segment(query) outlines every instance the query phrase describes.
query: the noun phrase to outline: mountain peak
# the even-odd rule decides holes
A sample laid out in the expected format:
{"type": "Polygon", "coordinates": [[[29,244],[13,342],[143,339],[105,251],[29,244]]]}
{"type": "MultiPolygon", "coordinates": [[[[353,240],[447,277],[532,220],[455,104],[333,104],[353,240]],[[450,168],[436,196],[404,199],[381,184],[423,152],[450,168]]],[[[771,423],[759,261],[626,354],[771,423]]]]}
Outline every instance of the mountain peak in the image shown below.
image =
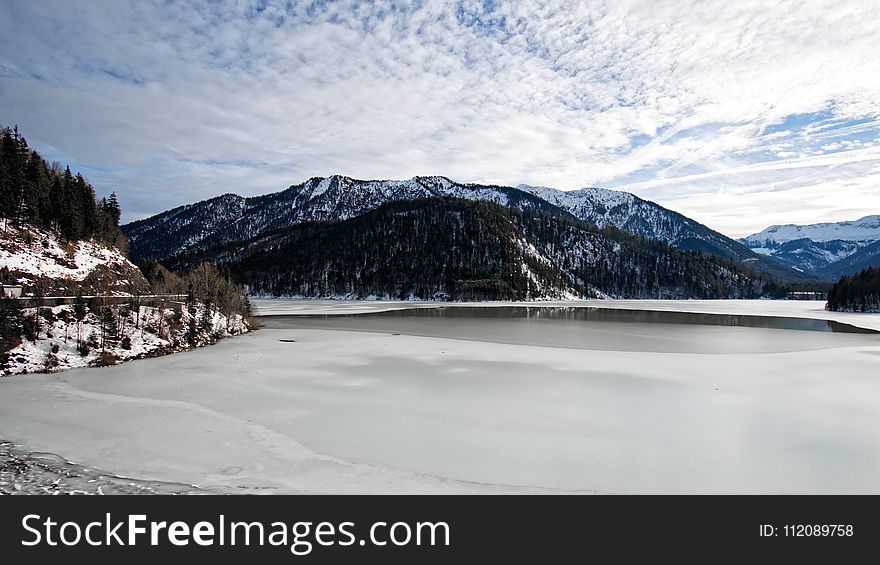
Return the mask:
{"type": "Polygon", "coordinates": [[[868,242],[880,240],[880,215],[868,215],[857,220],[836,222],[828,222],[809,224],[789,224],[773,225],[760,232],[748,236],[742,239],[752,244],[779,244],[801,239],[809,239],[815,242],[828,242],[838,240],[868,242]]]}
{"type": "MultiPolygon", "coordinates": [[[[155,217],[166,221],[143,221],[126,226],[132,257],[161,259],[217,245],[227,241],[250,239],[262,233],[306,222],[347,220],[371,211],[386,203],[429,198],[452,198],[487,201],[523,211],[540,210],[551,215],[572,218],[600,227],[612,227],[693,251],[703,251],[739,260],[755,259],[756,255],[743,245],[688,218],[626,192],[597,188],[586,188],[570,191],[524,185],[518,187],[456,182],[444,176],[416,176],[406,180],[361,180],[339,175],[315,177],[281,192],[246,199],[222,209],[218,206],[209,208],[200,203],[173,214],[165,213],[155,217]]],[[[770,263],[763,265],[770,272],[780,267],[770,263]]],[[[782,272],[778,275],[789,276],[794,272],[782,272]]]]}
{"type": "Polygon", "coordinates": [[[880,242],[880,215],[869,215],[856,220],[836,222],[828,222],[802,225],[792,224],[774,225],[740,240],[756,252],[773,257],[796,268],[820,274],[833,279],[843,274],[850,274],[865,266],[880,265],[880,258],[877,247],[880,242]]]}

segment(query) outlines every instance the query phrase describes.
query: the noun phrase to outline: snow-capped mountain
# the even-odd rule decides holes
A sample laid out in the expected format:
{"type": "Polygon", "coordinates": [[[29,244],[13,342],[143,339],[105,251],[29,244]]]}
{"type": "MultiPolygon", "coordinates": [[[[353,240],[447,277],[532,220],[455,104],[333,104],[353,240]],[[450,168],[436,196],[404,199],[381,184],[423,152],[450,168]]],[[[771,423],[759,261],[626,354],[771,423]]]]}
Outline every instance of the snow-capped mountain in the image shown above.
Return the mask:
{"type": "Polygon", "coordinates": [[[539,209],[555,215],[577,219],[601,227],[610,226],[688,250],[697,250],[752,263],[754,267],[784,278],[798,278],[797,272],[753,252],[740,243],[682,215],[628,193],[598,188],[588,188],[567,192],[550,188],[521,185],[517,187],[459,183],[442,176],[416,177],[406,180],[361,180],[336,175],[329,177],[316,177],[280,192],[257,197],[247,198],[229,194],[167,211],[152,217],[125,225],[123,229],[129,237],[131,255],[136,261],[143,258],[164,259],[195,251],[203,250],[228,241],[249,239],[265,232],[307,221],[345,220],[360,215],[388,202],[436,197],[450,197],[471,200],[485,200],[522,210],[539,209]]]}
{"type": "Polygon", "coordinates": [[[832,223],[821,223],[805,225],[788,224],[784,225],[775,225],[742,239],[752,247],[762,244],[780,244],[796,240],[808,239],[814,242],[848,241],[857,242],[871,242],[880,240],[880,215],[870,215],[854,221],[847,221],[832,223]]]}
{"type": "Polygon", "coordinates": [[[598,297],[645,298],[754,298],[778,295],[785,290],[771,278],[761,275],[739,262],[699,253],[690,253],[615,229],[603,229],[566,217],[502,206],[492,202],[445,198],[393,201],[348,220],[294,225],[243,241],[234,241],[169,260],[170,267],[184,270],[207,261],[222,265],[254,294],[275,296],[457,300],[532,300],[598,297]]]}
{"type": "Polygon", "coordinates": [[[775,225],[740,240],[757,253],[773,257],[805,272],[812,273],[829,278],[835,278],[847,274],[852,274],[867,266],[880,265],[880,252],[875,244],[880,241],[880,215],[872,215],[853,221],[804,225],[775,225]]]}

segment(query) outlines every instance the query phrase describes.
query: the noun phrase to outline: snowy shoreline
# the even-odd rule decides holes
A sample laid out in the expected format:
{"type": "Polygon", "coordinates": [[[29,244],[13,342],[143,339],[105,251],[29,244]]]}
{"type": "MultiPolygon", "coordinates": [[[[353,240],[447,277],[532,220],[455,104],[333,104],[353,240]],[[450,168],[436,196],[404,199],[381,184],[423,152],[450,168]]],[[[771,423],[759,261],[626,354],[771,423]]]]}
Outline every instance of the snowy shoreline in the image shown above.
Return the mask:
{"type": "Polygon", "coordinates": [[[4,362],[0,367],[0,378],[14,375],[47,372],[54,372],[82,367],[99,367],[140,359],[170,354],[212,344],[223,338],[243,334],[251,330],[242,315],[225,315],[215,310],[207,312],[204,305],[194,306],[192,313],[182,306],[163,302],[161,307],[125,303],[102,307],[83,303],[77,313],[77,304],[23,309],[22,320],[31,322],[33,334],[20,339],[19,344],[1,356],[4,362]],[[189,340],[187,333],[191,328],[194,335],[189,340]]]}

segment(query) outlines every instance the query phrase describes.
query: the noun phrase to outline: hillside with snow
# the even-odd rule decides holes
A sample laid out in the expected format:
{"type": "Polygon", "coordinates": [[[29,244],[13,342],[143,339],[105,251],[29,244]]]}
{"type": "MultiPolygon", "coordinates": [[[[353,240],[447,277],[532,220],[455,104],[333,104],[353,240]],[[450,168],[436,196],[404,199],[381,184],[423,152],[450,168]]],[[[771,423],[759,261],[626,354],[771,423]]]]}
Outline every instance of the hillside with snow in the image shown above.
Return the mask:
{"type": "Polygon", "coordinates": [[[25,224],[20,227],[8,226],[4,231],[0,231],[0,268],[4,283],[22,285],[25,295],[33,295],[36,291],[46,295],[73,295],[80,290],[84,295],[103,294],[119,295],[148,292],[149,286],[139,269],[119,249],[93,239],[73,242],[62,241],[55,233],[25,224]]]}
{"type": "Polygon", "coordinates": [[[147,305],[139,304],[134,301],[102,305],[100,300],[93,300],[87,305],[67,305],[24,309],[20,315],[20,322],[25,334],[14,347],[0,355],[0,374],[5,375],[55,371],[88,366],[108,366],[135,359],[158,356],[211,344],[225,337],[244,333],[250,330],[247,320],[241,315],[224,315],[213,309],[207,311],[202,303],[189,308],[182,304],[169,301],[147,305]]]}
{"type": "Polygon", "coordinates": [[[121,249],[94,239],[66,242],[53,232],[26,224],[14,227],[10,224],[0,235],[0,276],[5,284],[23,286],[23,299],[3,299],[0,303],[0,374],[7,375],[38,372],[50,372],[79,367],[112,365],[128,360],[162,355],[210,344],[224,337],[248,332],[250,327],[247,304],[239,290],[212,269],[201,268],[199,279],[207,282],[193,292],[193,299],[187,302],[174,296],[185,293],[187,281],[171,273],[165,273],[173,279],[174,288],[158,288],[163,296],[152,296],[153,289],[141,270],[129,260],[121,249]],[[93,298],[71,299],[79,294],[93,298]]]}

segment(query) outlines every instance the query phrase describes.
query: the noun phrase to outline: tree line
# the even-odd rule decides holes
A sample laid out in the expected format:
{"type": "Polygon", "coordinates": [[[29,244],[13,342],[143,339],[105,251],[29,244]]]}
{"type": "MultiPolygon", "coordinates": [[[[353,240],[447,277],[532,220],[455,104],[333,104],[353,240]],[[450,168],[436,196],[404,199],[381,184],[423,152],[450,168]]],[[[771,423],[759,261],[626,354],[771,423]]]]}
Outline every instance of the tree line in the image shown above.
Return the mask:
{"type": "Polygon", "coordinates": [[[842,277],[832,288],[828,296],[827,309],[834,311],[872,312],[880,312],[880,268],[869,267],[854,275],[842,277]]]}
{"type": "Polygon", "coordinates": [[[28,224],[54,231],[67,241],[75,241],[94,238],[124,250],[126,240],[119,227],[121,211],[115,192],[107,198],[97,199],[94,189],[79,173],[74,174],[68,166],[62,169],[57,162],[49,163],[35,150],[29,147],[27,141],[17,128],[3,127],[0,131],[0,216],[5,230],[10,223],[15,227],[28,224]]]}

